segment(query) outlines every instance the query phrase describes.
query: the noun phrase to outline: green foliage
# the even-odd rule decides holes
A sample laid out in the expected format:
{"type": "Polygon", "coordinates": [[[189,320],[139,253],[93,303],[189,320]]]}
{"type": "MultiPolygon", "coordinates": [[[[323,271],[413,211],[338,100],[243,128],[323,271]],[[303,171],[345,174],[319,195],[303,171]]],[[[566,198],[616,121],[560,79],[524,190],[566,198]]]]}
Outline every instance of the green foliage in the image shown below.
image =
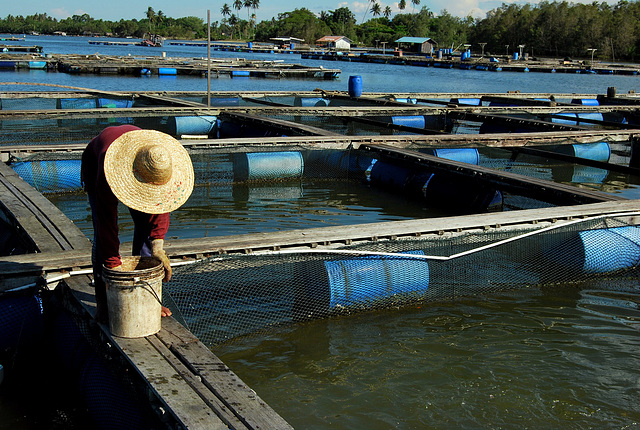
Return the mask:
{"type": "MultiPolygon", "coordinates": [[[[392,17],[388,6],[383,9],[376,0],[370,6],[371,19],[359,25],[353,12],[346,6],[317,15],[305,8],[279,14],[277,18],[256,23],[255,12],[260,6],[260,0],[234,0],[223,4],[220,10],[223,18],[221,23],[212,23],[211,32],[212,38],[244,38],[249,40],[266,41],[273,37],[289,36],[303,39],[310,44],[324,35],[342,35],[361,45],[374,46],[377,41],[392,42],[403,36],[430,37],[442,48],[456,47],[466,43],[472,44],[472,50],[479,50],[479,43],[486,44],[485,53],[503,54],[517,51],[519,45],[524,45],[524,52],[538,56],[591,58],[588,49],[595,49],[595,59],[634,61],[640,54],[640,2],[623,0],[614,5],[595,2],[587,4],[543,0],[540,4],[505,3],[489,12],[484,19],[461,18],[453,16],[444,9],[436,17],[426,6],[413,13],[399,13],[392,17]],[[240,12],[245,7],[247,11],[247,20],[240,19],[240,12]]],[[[196,17],[170,18],[148,6],[141,20],[132,19],[113,22],[96,19],[84,14],[58,20],[45,14],[22,16],[8,16],[0,21],[0,32],[14,34],[35,32],[45,34],[64,32],[70,35],[105,35],[141,37],[148,32],[175,39],[202,39],[207,37],[206,21],[196,17]]],[[[400,0],[398,6],[403,12],[407,5],[407,0],[400,0]]],[[[413,12],[421,0],[410,0],[413,12]]]]}

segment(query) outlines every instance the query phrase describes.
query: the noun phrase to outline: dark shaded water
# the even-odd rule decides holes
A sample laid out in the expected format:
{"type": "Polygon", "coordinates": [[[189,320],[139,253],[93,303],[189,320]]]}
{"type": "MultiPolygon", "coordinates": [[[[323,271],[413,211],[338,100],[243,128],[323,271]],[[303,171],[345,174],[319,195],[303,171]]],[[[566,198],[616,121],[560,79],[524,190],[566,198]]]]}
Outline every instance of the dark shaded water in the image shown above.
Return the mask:
{"type": "MultiPolygon", "coordinates": [[[[614,283],[517,291],[466,300],[325,320],[284,328],[261,337],[239,339],[214,351],[257,393],[297,428],[311,429],[396,428],[631,428],[640,426],[639,385],[640,378],[639,293],[638,282],[614,283]]],[[[420,217],[423,209],[393,200],[354,196],[352,189],[328,190],[322,183],[315,186],[290,184],[282,188],[246,188],[243,200],[230,188],[197,188],[194,203],[200,216],[186,220],[178,210],[172,220],[175,236],[196,237],[273,229],[305,228],[325,225],[334,215],[366,221],[420,217]],[[300,207],[299,196],[306,193],[316,193],[316,200],[327,204],[300,207]],[[272,224],[261,222],[260,210],[274,211],[272,224]]],[[[603,93],[612,85],[621,93],[638,89],[638,77],[465,71],[372,64],[308,61],[289,54],[264,55],[214,52],[214,56],[263,58],[342,69],[340,80],[328,81],[220,78],[212,81],[212,90],[347,90],[348,75],[362,75],[365,91],[394,92],[435,92],[439,91],[500,92],[517,89],[524,92],[603,93]]],[[[171,78],[76,75],[38,71],[0,72],[0,82],[38,82],[110,90],[206,90],[206,79],[180,76],[171,78]]],[[[43,45],[46,53],[70,53],[112,55],[162,55],[185,57],[206,57],[206,48],[165,47],[158,49],[135,47],[126,48],[88,45],[89,38],[27,37],[25,44],[43,45]]],[[[84,198],[59,196],[54,201],[88,233],[89,215],[84,198]]],[[[17,428],[33,428],[28,404],[23,411],[3,393],[0,403],[11,405],[0,412],[0,423],[13,422],[17,428]]],[[[43,88],[1,84],[0,90],[22,90],[43,88]]]]}

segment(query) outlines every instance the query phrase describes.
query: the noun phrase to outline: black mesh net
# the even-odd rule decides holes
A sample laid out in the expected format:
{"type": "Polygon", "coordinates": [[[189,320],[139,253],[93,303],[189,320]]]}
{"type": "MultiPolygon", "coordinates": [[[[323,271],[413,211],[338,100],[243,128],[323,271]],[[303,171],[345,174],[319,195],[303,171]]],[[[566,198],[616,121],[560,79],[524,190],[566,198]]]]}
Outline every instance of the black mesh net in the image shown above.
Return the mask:
{"type": "Polygon", "coordinates": [[[640,230],[626,217],[581,220],[561,226],[553,224],[488,232],[480,231],[461,234],[407,239],[383,240],[323,250],[317,249],[215,257],[176,268],[171,282],[164,284],[165,295],[176,314],[203,342],[213,345],[279,325],[368,310],[398,307],[421,301],[450,300],[466,296],[476,296],[507,289],[539,287],[560,283],[583,282],[590,279],[605,277],[637,277],[640,258],[640,230]]]}

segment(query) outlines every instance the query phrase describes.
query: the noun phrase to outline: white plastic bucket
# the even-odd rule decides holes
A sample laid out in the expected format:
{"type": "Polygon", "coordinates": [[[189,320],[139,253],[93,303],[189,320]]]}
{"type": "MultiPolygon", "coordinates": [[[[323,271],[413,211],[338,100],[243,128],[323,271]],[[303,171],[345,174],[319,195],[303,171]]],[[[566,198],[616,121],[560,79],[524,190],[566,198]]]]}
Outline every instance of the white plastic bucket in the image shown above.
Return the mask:
{"type": "Polygon", "coordinates": [[[114,336],[128,338],[137,338],[152,335],[158,332],[161,328],[162,281],[164,277],[164,271],[162,263],[153,257],[123,257],[121,266],[111,269],[103,267],[103,275],[106,287],[110,331],[114,336]]]}

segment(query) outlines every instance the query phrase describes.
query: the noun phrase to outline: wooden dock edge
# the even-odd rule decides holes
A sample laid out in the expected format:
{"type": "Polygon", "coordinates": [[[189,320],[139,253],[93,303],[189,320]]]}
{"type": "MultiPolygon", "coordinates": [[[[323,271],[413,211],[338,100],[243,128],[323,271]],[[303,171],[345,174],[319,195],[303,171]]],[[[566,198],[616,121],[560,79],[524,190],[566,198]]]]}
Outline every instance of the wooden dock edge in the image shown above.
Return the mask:
{"type": "Polygon", "coordinates": [[[199,340],[172,317],[162,318],[162,330],[155,335],[134,339],[112,337],[107,326],[93,322],[95,307],[94,293],[89,276],[83,275],[66,279],[61,287],[65,308],[87,320],[92,330],[91,335],[112,346],[135,379],[135,389],[138,399],[149,399],[148,404],[160,422],[168,428],[207,429],[293,429],[290,425],[268,405],[199,340]]]}

